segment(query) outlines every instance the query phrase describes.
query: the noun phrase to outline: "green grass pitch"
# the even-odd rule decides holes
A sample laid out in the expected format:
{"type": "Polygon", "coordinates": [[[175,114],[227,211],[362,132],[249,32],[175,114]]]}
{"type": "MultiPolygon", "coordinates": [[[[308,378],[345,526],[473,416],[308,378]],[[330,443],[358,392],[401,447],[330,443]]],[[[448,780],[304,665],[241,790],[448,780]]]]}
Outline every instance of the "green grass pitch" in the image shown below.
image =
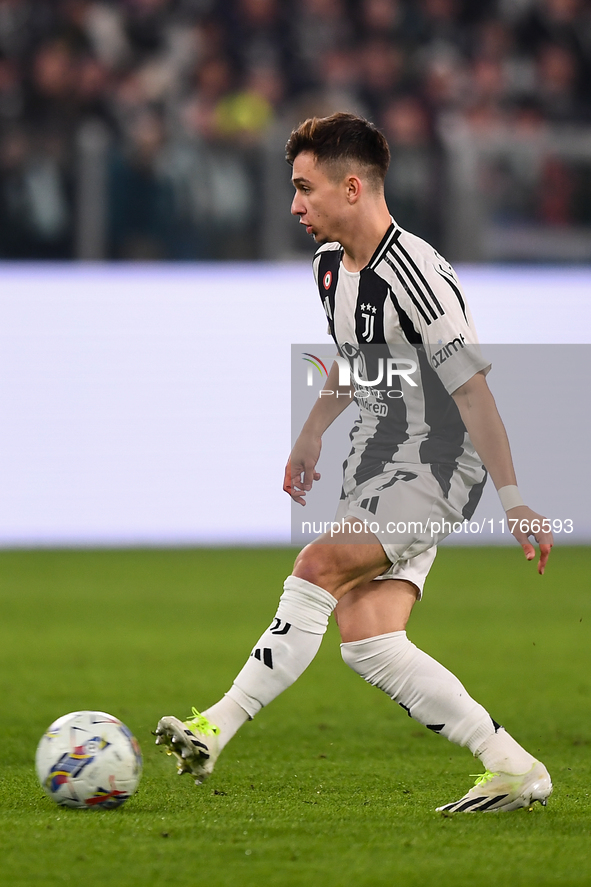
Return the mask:
{"type": "Polygon", "coordinates": [[[481,767],[469,754],[422,728],[377,690],[369,687],[340,661],[337,628],[332,624],[318,656],[300,681],[247,725],[226,749],[210,782],[196,789],[189,777],[177,778],[172,761],[153,742],[151,731],[162,714],[188,715],[191,704],[204,708],[225,691],[274,613],[283,579],[291,570],[294,550],[21,551],[0,553],[0,695],[2,734],[0,746],[0,883],[14,885],[99,885],[200,887],[322,885],[328,887],[391,885],[591,885],[590,791],[591,609],[588,548],[555,548],[545,578],[515,549],[442,549],[409,627],[409,637],[457,673],[476,698],[551,770],[556,787],[547,809],[441,818],[433,808],[463,794],[481,767]],[[51,721],[65,712],[84,708],[105,710],[122,718],[139,738],[144,755],[144,775],[137,795],[116,811],[72,811],[54,806],[37,784],[33,764],[36,743],[51,721]]]}

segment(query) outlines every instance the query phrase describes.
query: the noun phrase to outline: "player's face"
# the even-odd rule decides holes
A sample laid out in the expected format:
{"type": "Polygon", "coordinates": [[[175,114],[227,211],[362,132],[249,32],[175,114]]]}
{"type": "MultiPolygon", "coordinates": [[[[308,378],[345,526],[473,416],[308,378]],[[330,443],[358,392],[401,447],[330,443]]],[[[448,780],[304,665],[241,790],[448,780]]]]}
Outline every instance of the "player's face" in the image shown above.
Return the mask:
{"type": "Polygon", "coordinates": [[[313,154],[306,151],[297,155],[293,164],[292,182],[296,190],[291,209],[291,214],[299,216],[301,224],[306,227],[306,232],[314,238],[316,242],[323,243],[338,240],[341,222],[348,206],[345,182],[337,182],[327,177],[322,164],[317,164],[313,154]]]}

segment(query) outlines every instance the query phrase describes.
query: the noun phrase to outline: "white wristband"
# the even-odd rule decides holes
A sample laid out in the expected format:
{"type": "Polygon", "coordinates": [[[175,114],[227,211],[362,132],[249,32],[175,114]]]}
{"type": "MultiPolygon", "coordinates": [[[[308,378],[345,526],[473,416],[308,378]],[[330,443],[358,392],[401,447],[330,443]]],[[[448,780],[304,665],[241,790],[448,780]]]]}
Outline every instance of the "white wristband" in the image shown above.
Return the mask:
{"type": "Polygon", "coordinates": [[[506,512],[514,507],[521,506],[525,504],[516,485],[507,485],[498,489],[498,494],[503,508],[506,512]]]}

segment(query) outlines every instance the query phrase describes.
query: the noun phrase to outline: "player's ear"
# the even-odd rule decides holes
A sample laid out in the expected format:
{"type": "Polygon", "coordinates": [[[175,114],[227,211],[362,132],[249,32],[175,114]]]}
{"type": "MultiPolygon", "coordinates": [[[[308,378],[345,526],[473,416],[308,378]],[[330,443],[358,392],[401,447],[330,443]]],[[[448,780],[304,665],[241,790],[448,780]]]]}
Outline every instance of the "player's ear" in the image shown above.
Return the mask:
{"type": "Polygon", "coordinates": [[[357,176],[351,175],[346,178],[346,193],[347,199],[350,204],[356,203],[362,191],[362,182],[357,176]]]}

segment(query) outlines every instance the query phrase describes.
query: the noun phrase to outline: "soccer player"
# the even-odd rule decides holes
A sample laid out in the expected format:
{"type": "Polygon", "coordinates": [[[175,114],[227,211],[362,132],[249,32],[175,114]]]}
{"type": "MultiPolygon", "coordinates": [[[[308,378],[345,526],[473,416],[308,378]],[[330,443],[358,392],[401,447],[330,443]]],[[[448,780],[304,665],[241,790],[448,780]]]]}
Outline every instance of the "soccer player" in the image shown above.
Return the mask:
{"type": "Polygon", "coordinates": [[[155,739],[177,757],[179,773],[190,772],[198,785],[210,774],[222,749],[244,723],[295,681],[315,657],[333,611],[341,634],[343,660],[369,683],[383,690],[421,724],[469,750],[483,762],[485,772],[461,799],[437,808],[441,812],[510,810],[547,800],[553,788],[548,771],[474,700],[455,676],[408,640],[405,627],[435,556],[437,542],[456,524],[471,517],[489,472],[528,561],[536,557],[530,536],[540,544],[539,574],[543,574],[553,541],[545,520],[523,503],[518,490],[507,437],[485,377],[489,367],[480,353],[471,316],[453,269],[430,245],[395,224],[384,199],[383,183],[390,159],[385,137],[367,120],[343,113],[307,120],[292,132],[286,147],[295,193],[291,211],[320,246],[314,258],[315,278],[340,359],[346,358],[353,371],[354,386],[344,384],[335,360],[324,389],[334,393],[317,399],[288,460],[283,488],[301,505],[319,475],[316,471],[323,432],[354,398],[361,410],[351,432],[352,449],[344,467],[343,492],[336,516],[340,523],[338,543],[327,533],[302,549],[286,582],[275,616],[226,695],[207,710],[182,721],[172,716],[160,719],[155,739]],[[399,389],[378,389],[376,371],[387,366],[399,389]],[[396,531],[374,533],[368,526],[386,528],[393,523],[396,531]]]}

